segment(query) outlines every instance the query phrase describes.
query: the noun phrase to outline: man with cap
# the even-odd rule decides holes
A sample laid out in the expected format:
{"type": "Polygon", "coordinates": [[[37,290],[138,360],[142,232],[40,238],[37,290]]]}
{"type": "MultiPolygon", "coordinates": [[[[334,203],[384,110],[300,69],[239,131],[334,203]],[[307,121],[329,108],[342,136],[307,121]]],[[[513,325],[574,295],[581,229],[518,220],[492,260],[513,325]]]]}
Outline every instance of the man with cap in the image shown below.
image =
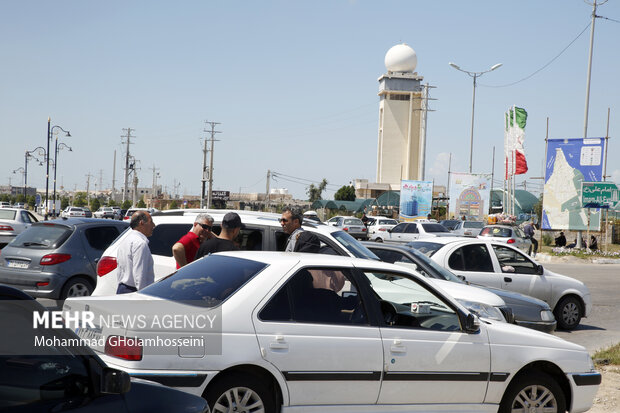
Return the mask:
{"type": "Polygon", "coordinates": [[[239,250],[239,248],[233,241],[244,227],[238,214],[233,212],[229,212],[223,217],[221,225],[221,231],[218,236],[205,240],[201,245],[196,254],[195,259],[196,260],[206,255],[217,252],[239,250]]]}

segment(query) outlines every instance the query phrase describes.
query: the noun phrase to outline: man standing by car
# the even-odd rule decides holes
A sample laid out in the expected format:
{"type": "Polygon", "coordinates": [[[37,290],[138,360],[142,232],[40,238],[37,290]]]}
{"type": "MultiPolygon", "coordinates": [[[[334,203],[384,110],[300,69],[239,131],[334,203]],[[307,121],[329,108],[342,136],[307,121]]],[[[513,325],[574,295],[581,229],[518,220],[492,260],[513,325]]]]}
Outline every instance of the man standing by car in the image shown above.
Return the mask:
{"type": "Polygon", "coordinates": [[[206,239],[211,238],[213,235],[211,231],[214,219],[209,215],[205,213],[202,213],[197,215],[190,231],[182,237],[172,246],[172,252],[176,262],[176,268],[178,269],[187,264],[191,263],[194,259],[201,243],[206,239]]]}
{"type": "Polygon", "coordinates": [[[126,238],[119,245],[117,257],[118,269],[118,281],[117,294],[131,293],[146,287],[154,282],[154,276],[153,259],[148,244],[148,238],[152,235],[155,225],[150,214],[146,211],[138,211],[132,215],[130,222],[130,232],[126,238]]]}
{"type": "Polygon", "coordinates": [[[284,251],[287,252],[291,252],[295,251],[295,244],[303,231],[301,227],[303,219],[303,216],[299,210],[293,210],[289,208],[285,208],[282,213],[281,217],[279,220],[283,230],[286,234],[290,234],[284,251]]]}
{"type": "Polygon", "coordinates": [[[223,217],[221,225],[221,231],[219,236],[208,239],[203,242],[197,252],[195,258],[197,260],[208,254],[225,251],[229,251],[238,250],[239,248],[233,241],[244,227],[238,214],[233,212],[229,212],[223,217]]]}
{"type": "Polygon", "coordinates": [[[526,236],[526,238],[530,239],[532,243],[533,248],[532,253],[535,258],[535,254],[536,256],[538,246],[538,242],[535,238],[535,228],[533,222],[529,222],[525,225],[524,229],[524,233],[526,236]]]}

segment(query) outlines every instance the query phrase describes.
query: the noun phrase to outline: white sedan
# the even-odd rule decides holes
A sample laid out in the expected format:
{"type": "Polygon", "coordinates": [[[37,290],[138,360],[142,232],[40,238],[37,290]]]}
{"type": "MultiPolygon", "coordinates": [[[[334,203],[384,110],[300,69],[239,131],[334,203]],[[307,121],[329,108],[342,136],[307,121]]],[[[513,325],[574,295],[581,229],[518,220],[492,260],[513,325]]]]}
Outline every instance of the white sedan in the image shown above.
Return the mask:
{"type": "Polygon", "coordinates": [[[17,236],[33,224],[39,220],[29,211],[19,208],[2,207],[4,208],[0,208],[0,248],[2,248],[10,242],[17,236]]]}
{"type": "Polygon", "coordinates": [[[66,300],[63,310],[88,314],[93,323],[80,326],[76,331],[110,366],[127,371],[131,376],[159,382],[206,398],[213,412],[388,412],[435,411],[486,412],[509,411],[582,412],[590,408],[601,378],[585,348],[550,335],[493,320],[480,320],[442,290],[408,269],[389,264],[360,259],[312,254],[238,251],[210,255],[194,262],[137,293],[66,300]],[[387,298],[375,284],[377,279],[394,284],[387,298]]]}
{"type": "Polygon", "coordinates": [[[386,233],[382,240],[386,242],[390,242],[405,243],[420,239],[442,237],[453,237],[454,235],[444,226],[438,223],[425,220],[419,220],[415,222],[404,222],[397,225],[386,233]]]}
{"type": "Polygon", "coordinates": [[[445,268],[473,283],[517,292],[543,300],[553,309],[559,328],[569,330],[576,328],[582,317],[586,317],[590,314],[592,307],[591,295],[586,285],[580,281],[548,270],[518,249],[504,243],[489,239],[437,238],[438,239],[410,242],[408,246],[413,247],[431,258],[445,268]]]}

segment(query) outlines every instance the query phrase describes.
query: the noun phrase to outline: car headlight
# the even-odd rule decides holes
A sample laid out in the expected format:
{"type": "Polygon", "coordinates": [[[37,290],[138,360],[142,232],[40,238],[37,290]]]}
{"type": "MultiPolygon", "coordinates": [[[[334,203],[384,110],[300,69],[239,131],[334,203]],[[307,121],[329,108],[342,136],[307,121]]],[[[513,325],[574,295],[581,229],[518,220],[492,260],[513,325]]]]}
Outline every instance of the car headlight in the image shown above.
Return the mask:
{"type": "Polygon", "coordinates": [[[552,321],[555,319],[553,314],[551,310],[541,310],[540,314],[542,322],[543,321],[552,321]]]}
{"type": "Polygon", "coordinates": [[[506,321],[501,311],[497,308],[483,303],[464,300],[458,299],[457,301],[473,313],[482,318],[486,318],[503,322],[507,322],[506,321]]]}

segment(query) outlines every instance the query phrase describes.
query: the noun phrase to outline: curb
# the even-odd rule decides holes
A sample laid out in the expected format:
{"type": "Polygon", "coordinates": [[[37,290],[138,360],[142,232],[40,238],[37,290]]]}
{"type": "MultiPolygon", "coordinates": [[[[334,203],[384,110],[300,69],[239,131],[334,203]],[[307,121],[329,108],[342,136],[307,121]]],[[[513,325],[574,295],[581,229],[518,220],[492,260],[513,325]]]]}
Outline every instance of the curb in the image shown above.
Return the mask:
{"type": "Polygon", "coordinates": [[[543,253],[538,253],[534,259],[541,263],[567,263],[598,264],[620,264],[620,259],[608,258],[598,258],[584,259],[573,256],[568,255],[564,256],[554,256],[543,253]]]}

